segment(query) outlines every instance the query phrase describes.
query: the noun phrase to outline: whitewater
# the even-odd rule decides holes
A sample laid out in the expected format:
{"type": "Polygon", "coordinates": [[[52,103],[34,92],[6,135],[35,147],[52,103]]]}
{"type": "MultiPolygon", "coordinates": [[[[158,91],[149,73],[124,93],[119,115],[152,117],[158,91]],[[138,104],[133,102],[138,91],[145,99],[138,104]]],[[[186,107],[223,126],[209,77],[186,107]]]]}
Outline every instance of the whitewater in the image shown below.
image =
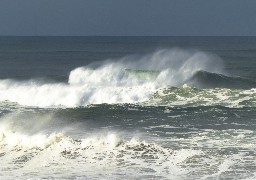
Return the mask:
{"type": "Polygon", "coordinates": [[[253,39],[219,38],[207,38],[179,39],[167,38],[163,41],[157,38],[147,39],[133,38],[133,44],[125,38],[82,38],[74,37],[69,39],[53,37],[37,38],[0,38],[0,59],[2,64],[0,71],[0,179],[237,179],[252,179],[256,178],[255,153],[256,77],[254,60],[256,43],[253,39]],[[184,39],[196,44],[185,43],[184,39]],[[22,47],[20,42],[26,42],[22,47]]]}

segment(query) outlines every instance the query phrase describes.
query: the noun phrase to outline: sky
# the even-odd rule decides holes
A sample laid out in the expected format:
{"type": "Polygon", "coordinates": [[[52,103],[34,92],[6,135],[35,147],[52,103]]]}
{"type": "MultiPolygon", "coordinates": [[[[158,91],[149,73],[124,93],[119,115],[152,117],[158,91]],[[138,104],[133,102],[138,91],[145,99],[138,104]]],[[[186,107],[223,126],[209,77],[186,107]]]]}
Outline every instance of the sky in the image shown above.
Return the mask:
{"type": "Polygon", "coordinates": [[[131,36],[256,36],[256,0],[0,0],[0,35],[31,36],[131,36]]]}

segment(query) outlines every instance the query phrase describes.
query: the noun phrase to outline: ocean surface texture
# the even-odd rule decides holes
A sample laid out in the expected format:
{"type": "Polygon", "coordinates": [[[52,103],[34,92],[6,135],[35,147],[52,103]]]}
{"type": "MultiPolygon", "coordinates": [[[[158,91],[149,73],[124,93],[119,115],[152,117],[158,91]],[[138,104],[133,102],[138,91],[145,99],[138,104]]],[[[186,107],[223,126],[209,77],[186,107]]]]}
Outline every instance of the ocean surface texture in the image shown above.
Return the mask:
{"type": "Polygon", "coordinates": [[[256,179],[256,37],[250,37],[0,37],[0,179],[167,179],[256,179]]]}

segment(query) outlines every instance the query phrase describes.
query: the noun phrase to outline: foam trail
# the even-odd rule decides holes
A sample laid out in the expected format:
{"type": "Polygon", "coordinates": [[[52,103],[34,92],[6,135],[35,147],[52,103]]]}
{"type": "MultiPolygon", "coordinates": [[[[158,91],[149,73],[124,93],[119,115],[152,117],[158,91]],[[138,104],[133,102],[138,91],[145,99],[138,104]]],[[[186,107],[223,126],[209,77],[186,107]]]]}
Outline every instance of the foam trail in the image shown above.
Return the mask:
{"type": "Polygon", "coordinates": [[[61,106],[70,107],[85,106],[89,104],[95,104],[108,103],[112,104],[117,103],[134,103],[146,101],[157,89],[172,86],[178,86],[183,85],[185,81],[192,77],[196,72],[202,70],[211,72],[220,73],[221,71],[222,64],[219,58],[213,55],[196,51],[188,51],[177,49],[172,49],[170,50],[160,50],[142,57],[134,56],[129,56],[122,58],[117,61],[106,61],[96,67],[92,68],[94,66],[92,65],[77,68],[70,72],[68,84],[62,83],[53,83],[49,84],[45,83],[41,83],[31,80],[32,81],[19,82],[12,80],[0,80],[0,101],[6,101],[16,102],[22,105],[44,107],[61,106]],[[153,78],[140,78],[143,76],[125,70],[127,69],[136,70],[148,70],[158,72],[153,78]]]}

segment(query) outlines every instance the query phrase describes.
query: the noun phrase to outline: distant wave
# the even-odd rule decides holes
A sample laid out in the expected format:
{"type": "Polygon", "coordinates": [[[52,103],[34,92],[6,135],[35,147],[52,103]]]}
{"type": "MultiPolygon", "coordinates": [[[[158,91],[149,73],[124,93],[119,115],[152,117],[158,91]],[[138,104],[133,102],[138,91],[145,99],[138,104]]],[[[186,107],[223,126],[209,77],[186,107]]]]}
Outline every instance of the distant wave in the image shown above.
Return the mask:
{"type": "MultiPolygon", "coordinates": [[[[25,81],[9,80],[11,79],[0,80],[0,101],[7,101],[16,102],[22,105],[28,106],[47,107],[59,106],[68,107],[74,107],[85,106],[91,104],[99,104],[106,103],[110,104],[131,103],[140,103],[147,102],[151,99],[153,95],[161,89],[165,89],[171,87],[182,87],[185,83],[193,87],[206,88],[231,87],[241,89],[255,87],[255,82],[238,78],[230,77],[222,75],[222,70],[223,64],[218,56],[197,51],[188,51],[177,49],[161,50],[141,57],[135,56],[129,56],[116,60],[107,60],[98,65],[92,64],[85,67],[80,67],[71,71],[68,79],[68,83],[63,83],[39,81],[35,79],[25,81]]],[[[207,90],[208,93],[217,91],[215,90],[207,90]]],[[[198,95],[194,94],[195,98],[198,95]]]]}

